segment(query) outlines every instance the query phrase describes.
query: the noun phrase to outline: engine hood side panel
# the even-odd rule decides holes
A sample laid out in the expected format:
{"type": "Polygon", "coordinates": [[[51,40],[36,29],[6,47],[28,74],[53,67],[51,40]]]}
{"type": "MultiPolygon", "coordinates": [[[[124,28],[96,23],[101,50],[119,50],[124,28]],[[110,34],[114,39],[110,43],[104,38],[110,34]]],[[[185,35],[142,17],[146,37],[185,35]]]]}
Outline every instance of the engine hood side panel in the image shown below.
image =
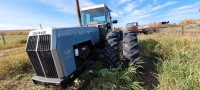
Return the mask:
{"type": "Polygon", "coordinates": [[[99,31],[97,27],[76,27],[72,28],[67,28],[55,29],[57,33],[57,47],[56,47],[58,52],[59,58],[60,56],[60,60],[64,73],[65,77],[69,76],[72,72],[76,70],[76,68],[74,52],[73,46],[90,40],[91,41],[93,45],[99,42],[99,31]]]}

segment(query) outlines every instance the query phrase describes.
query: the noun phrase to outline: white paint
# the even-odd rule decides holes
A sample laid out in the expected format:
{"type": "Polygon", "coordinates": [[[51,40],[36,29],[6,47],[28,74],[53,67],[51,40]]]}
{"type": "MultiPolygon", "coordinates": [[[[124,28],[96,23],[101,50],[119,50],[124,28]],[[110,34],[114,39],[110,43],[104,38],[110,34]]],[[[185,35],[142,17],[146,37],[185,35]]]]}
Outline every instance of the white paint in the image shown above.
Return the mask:
{"type": "Polygon", "coordinates": [[[92,9],[105,7],[105,4],[99,4],[97,5],[85,7],[82,8],[81,11],[90,10],[92,9]]]}

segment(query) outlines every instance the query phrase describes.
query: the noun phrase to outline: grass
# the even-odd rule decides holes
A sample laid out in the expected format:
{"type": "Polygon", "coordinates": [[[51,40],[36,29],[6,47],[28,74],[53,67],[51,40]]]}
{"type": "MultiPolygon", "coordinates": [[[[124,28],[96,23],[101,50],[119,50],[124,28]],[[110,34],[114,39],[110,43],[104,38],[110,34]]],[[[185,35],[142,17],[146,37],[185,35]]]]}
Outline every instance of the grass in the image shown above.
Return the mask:
{"type": "Polygon", "coordinates": [[[44,89],[44,87],[40,86],[35,86],[32,81],[31,78],[35,75],[30,63],[30,62],[25,52],[25,47],[15,47],[17,48],[13,48],[5,50],[1,50],[0,53],[4,53],[3,56],[0,56],[0,89],[8,90],[13,89],[22,89],[26,88],[33,89],[44,89]]]}
{"type": "MultiPolygon", "coordinates": [[[[7,44],[13,44],[17,43],[18,40],[25,39],[29,36],[26,35],[14,35],[10,36],[4,36],[6,43],[7,44]]],[[[3,40],[1,35],[0,38],[0,45],[3,45],[3,40]]]]}
{"type": "Polygon", "coordinates": [[[24,43],[20,43],[25,40],[26,40],[27,36],[28,35],[15,35],[11,36],[7,36],[3,37],[5,38],[6,45],[3,45],[3,40],[1,36],[0,39],[0,50],[4,50],[13,48],[25,46],[25,44],[24,43]]]}
{"type": "Polygon", "coordinates": [[[113,68],[109,69],[105,68],[103,63],[101,62],[97,62],[91,69],[87,71],[82,75],[78,79],[79,83],[78,85],[78,89],[83,90],[125,90],[130,89],[139,90],[143,90],[144,88],[140,86],[138,80],[139,80],[136,69],[141,66],[137,65],[134,66],[130,64],[129,68],[122,69],[122,67],[120,66],[117,68],[113,68]]]}
{"type": "Polygon", "coordinates": [[[16,43],[17,44],[12,44],[4,45],[0,45],[0,50],[4,50],[13,48],[25,46],[26,45],[22,44],[16,43]]]}
{"type": "Polygon", "coordinates": [[[25,40],[23,39],[27,38],[27,35],[17,35],[15,36],[5,36],[6,41],[6,45],[2,45],[2,36],[0,39],[0,89],[13,89],[17,88],[18,89],[22,89],[26,87],[33,86],[33,84],[31,80],[30,79],[33,75],[34,77],[34,73],[31,66],[27,56],[25,52],[25,46],[24,42],[22,45],[20,41],[25,40]]]}
{"type": "Polygon", "coordinates": [[[199,63],[200,57],[200,45],[199,47],[200,41],[200,35],[185,35],[183,36],[179,34],[175,34],[157,33],[158,34],[148,35],[147,36],[141,35],[139,36],[141,49],[141,56],[147,58],[153,62],[156,68],[154,72],[152,73],[156,73],[159,84],[155,87],[153,88],[165,90],[171,89],[169,90],[178,89],[196,89],[200,88],[200,79],[198,71],[200,70],[200,61],[199,63]],[[149,43],[147,42],[150,41],[149,43]]]}
{"type": "MultiPolygon", "coordinates": [[[[85,90],[92,89],[115,90],[115,89],[119,90],[124,89],[157,89],[166,90],[171,89],[169,90],[180,89],[200,89],[200,61],[199,63],[200,57],[200,35],[196,34],[186,34],[182,36],[181,33],[171,33],[167,31],[178,29],[176,28],[171,29],[163,31],[159,33],[144,35],[138,35],[139,40],[140,52],[140,57],[143,62],[125,69],[121,69],[121,67],[108,69],[104,68],[104,62],[99,62],[95,63],[92,67],[83,74],[76,80],[75,79],[75,84],[67,88],[67,90],[76,89],[87,89],[85,90]]],[[[3,57],[0,55],[0,89],[47,89],[43,87],[32,84],[31,78],[34,74],[27,56],[25,52],[25,47],[19,47],[13,48],[14,46],[9,49],[0,50],[0,54],[4,53],[3,57]]],[[[101,56],[100,60],[104,59],[101,56]]]]}
{"type": "Polygon", "coordinates": [[[0,69],[1,73],[0,71],[0,76],[1,80],[3,78],[5,78],[5,76],[10,76],[11,74],[11,76],[19,74],[27,71],[28,69],[29,71],[30,65],[27,55],[26,57],[26,53],[18,53],[20,54],[16,54],[11,56],[7,56],[0,59],[0,67],[1,65],[0,69]]]}

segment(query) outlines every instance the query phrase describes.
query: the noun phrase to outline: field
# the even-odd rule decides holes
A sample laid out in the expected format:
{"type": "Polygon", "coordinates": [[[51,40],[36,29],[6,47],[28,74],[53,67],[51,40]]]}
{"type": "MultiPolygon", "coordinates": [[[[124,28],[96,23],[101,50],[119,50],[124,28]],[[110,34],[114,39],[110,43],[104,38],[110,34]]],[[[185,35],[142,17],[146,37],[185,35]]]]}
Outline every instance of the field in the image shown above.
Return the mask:
{"type": "MultiPolygon", "coordinates": [[[[176,31],[181,31],[180,27],[175,28],[169,28],[163,29],[160,33],[156,33],[147,35],[138,35],[140,51],[140,61],[135,65],[125,69],[121,69],[120,66],[118,68],[106,69],[101,61],[104,57],[99,57],[99,61],[91,68],[78,78],[73,85],[69,86],[67,89],[102,89],[115,89],[119,90],[124,89],[155,89],[168,90],[184,89],[188,90],[193,89],[200,89],[200,61],[200,35],[197,33],[186,33],[183,35],[176,31]]],[[[1,49],[0,50],[0,89],[46,89],[41,86],[37,86],[32,83],[31,78],[34,74],[31,66],[27,56],[25,52],[25,44],[18,44],[18,41],[27,37],[26,35],[21,35],[17,36],[11,36],[13,37],[6,36],[8,44],[1,49]],[[13,47],[8,46],[13,44],[13,47]]],[[[196,28],[186,28],[185,31],[200,31],[200,29],[196,28]]],[[[2,46],[1,42],[0,46],[2,46]]]]}
{"type": "MultiPolygon", "coordinates": [[[[13,44],[17,43],[18,40],[25,39],[27,38],[27,35],[14,35],[10,36],[4,36],[6,43],[7,44],[13,44]]],[[[3,45],[3,41],[1,36],[0,39],[0,45],[3,45]]]]}
{"type": "Polygon", "coordinates": [[[140,48],[141,54],[139,55],[144,58],[144,62],[149,63],[151,63],[151,65],[147,64],[144,64],[144,70],[146,66],[145,74],[150,78],[146,78],[144,85],[145,86],[150,84],[150,88],[153,83],[154,88],[159,89],[166,90],[171,89],[169,90],[180,89],[195,89],[200,88],[199,75],[198,70],[200,69],[199,65],[200,65],[199,61],[200,59],[199,51],[200,53],[200,45],[199,47],[200,41],[200,35],[196,34],[185,34],[183,37],[181,34],[165,33],[159,33],[155,34],[146,36],[141,35],[139,36],[140,42],[140,48]],[[157,77],[155,78],[152,80],[153,77],[157,77]]]}

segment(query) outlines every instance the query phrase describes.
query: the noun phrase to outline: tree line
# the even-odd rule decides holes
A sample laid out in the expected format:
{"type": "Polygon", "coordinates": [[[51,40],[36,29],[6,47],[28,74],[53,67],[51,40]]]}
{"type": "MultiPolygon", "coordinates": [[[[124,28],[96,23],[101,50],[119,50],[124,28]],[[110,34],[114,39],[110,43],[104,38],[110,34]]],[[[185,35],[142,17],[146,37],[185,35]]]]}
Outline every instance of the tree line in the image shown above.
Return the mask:
{"type": "Polygon", "coordinates": [[[19,35],[28,35],[30,33],[28,32],[4,32],[2,33],[6,36],[19,35]]]}
{"type": "Polygon", "coordinates": [[[187,19],[180,21],[179,25],[180,24],[200,24],[200,18],[199,20],[193,19],[187,19]]]}

